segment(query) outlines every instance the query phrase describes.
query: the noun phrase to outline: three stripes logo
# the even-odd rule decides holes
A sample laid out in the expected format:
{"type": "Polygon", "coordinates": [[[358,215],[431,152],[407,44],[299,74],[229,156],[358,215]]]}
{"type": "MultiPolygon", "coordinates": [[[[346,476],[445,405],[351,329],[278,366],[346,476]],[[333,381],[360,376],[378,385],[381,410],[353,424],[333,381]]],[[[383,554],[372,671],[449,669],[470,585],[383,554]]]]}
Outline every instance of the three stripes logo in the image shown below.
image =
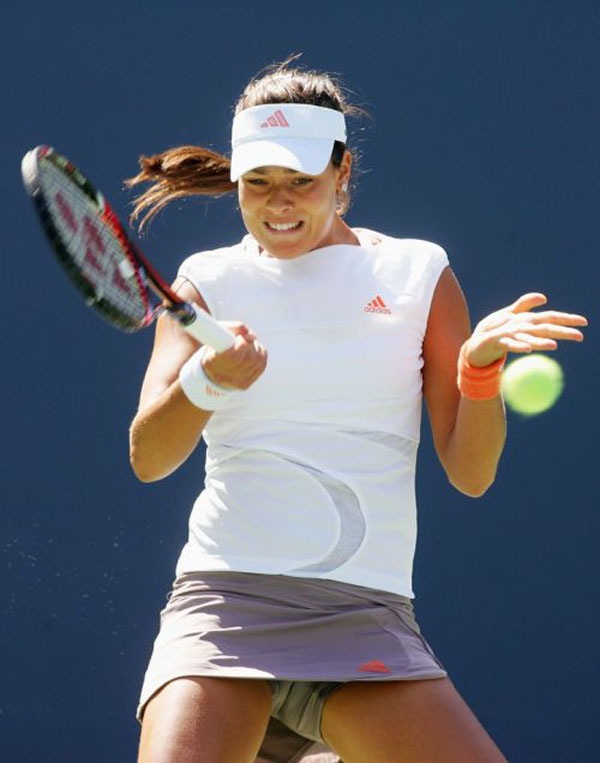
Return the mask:
{"type": "Polygon", "coordinates": [[[364,311],[368,313],[376,313],[388,315],[392,315],[392,312],[386,305],[381,297],[377,294],[376,298],[371,301],[365,306],[364,311]]]}
{"type": "Polygon", "coordinates": [[[264,122],[260,126],[261,128],[280,127],[290,127],[290,126],[285,116],[281,110],[277,110],[264,122]]]}

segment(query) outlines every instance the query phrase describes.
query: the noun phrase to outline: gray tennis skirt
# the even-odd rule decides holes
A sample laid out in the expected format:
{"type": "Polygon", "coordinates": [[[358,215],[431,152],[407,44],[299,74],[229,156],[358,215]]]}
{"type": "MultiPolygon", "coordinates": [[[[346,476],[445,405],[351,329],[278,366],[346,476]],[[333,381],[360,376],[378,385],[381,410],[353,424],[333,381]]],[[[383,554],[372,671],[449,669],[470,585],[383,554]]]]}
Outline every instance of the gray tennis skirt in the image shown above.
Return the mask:
{"type": "MultiPolygon", "coordinates": [[[[330,580],[226,571],[186,573],[176,580],[160,617],[160,628],[144,680],[137,716],[141,721],[147,701],[168,682],[184,676],[230,677],[268,680],[273,696],[272,717],[264,748],[297,749],[295,754],[265,752],[258,760],[303,760],[302,754],[318,754],[323,744],[320,728],[323,705],[331,693],[349,681],[380,681],[434,679],[447,676],[446,672],[421,634],[414,617],[411,599],[397,594],[330,580]]],[[[322,760],[338,760],[334,755],[322,760]]]]}

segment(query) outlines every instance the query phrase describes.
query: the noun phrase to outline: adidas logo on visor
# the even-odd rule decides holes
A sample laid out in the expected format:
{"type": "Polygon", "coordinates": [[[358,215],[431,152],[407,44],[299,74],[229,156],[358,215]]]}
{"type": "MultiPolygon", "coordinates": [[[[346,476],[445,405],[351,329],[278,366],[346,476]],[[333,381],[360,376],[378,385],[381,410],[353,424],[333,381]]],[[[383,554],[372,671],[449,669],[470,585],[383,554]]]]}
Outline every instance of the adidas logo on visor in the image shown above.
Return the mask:
{"type": "Polygon", "coordinates": [[[388,308],[381,297],[377,294],[376,298],[371,301],[365,306],[364,311],[371,313],[378,313],[382,314],[391,315],[392,311],[388,308]]]}
{"type": "Polygon", "coordinates": [[[290,126],[285,116],[281,110],[276,110],[272,115],[267,118],[267,120],[260,124],[260,128],[281,127],[290,127],[290,126]]]}

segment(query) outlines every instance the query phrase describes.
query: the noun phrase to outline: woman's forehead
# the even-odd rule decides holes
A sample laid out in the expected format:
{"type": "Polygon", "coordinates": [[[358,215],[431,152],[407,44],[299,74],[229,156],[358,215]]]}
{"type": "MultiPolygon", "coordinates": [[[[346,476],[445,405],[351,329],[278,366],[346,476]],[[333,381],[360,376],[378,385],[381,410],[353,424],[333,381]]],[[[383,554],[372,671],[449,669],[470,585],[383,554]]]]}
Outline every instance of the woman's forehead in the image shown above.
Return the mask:
{"type": "Polygon", "coordinates": [[[280,173],[293,175],[302,174],[297,171],[289,168],[278,166],[266,166],[258,167],[248,171],[248,172],[244,174],[257,174],[261,175],[276,174],[280,173]]]}

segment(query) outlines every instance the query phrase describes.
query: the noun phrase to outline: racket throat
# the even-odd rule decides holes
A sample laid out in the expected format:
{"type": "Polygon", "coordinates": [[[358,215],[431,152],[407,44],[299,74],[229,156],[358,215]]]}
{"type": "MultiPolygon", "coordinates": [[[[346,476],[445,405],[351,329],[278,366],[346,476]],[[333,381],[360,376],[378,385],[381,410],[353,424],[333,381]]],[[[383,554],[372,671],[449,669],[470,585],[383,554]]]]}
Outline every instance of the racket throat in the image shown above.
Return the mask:
{"type": "Polygon", "coordinates": [[[195,322],[197,317],[195,312],[189,305],[185,304],[181,306],[173,306],[164,304],[160,304],[148,313],[147,317],[143,324],[150,326],[155,320],[165,314],[175,319],[185,328],[191,325],[195,322]]]}

